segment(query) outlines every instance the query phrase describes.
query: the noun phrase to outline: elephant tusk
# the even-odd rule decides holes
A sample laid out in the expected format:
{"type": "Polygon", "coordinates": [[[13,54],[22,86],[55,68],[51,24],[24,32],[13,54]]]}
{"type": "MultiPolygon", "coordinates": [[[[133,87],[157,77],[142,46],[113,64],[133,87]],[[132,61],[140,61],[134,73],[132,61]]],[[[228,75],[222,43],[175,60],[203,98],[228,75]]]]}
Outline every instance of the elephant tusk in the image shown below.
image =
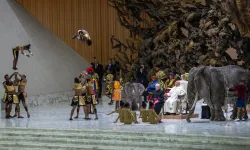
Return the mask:
{"type": "Polygon", "coordinates": [[[198,94],[196,94],[194,103],[193,104],[190,110],[193,110],[198,100],[198,94]]]}

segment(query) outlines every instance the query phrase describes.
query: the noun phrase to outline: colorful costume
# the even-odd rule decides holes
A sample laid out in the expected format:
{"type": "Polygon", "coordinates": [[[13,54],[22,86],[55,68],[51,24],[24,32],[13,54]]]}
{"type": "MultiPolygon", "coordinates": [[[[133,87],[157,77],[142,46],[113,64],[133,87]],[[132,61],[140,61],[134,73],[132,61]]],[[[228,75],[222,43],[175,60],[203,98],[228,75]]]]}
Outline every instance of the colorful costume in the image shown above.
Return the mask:
{"type": "Polygon", "coordinates": [[[142,108],[140,111],[140,117],[142,118],[142,122],[148,122],[148,111],[146,109],[142,108]]]}
{"type": "Polygon", "coordinates": [[[114,83],[114,87],[112,100],[116,101],[120,101],[121,99],[121,86],[119,81],[115,81],[114,83]]]}
{"type": "MultiPolygon", "coordinates": [[[[81,106],[85,105],[85,102],[83,96],[75,95],[72,100],[71,106],[81,106]]],[[[77,90],[82,90],[82,86],[81,83],[74,83],[74,89],[77,90]]]]}
{"type": "Polygon", "coordinates": [[[123,109],[122,109],[120,114],[119,115],[116,120],[116,122],[121,118],[125,119],[124,120],[124,124],[132,124],[132,122],[136,122],[136,120],[133,113],[129,110],[131,109],[125,108],[123,109]]]}
{"type": "Polygon", "coordinates": [[[154,76],[152,77],[153,81],[149,83],[149,85],[146,89],[146,91],[150,94],[148,96],[148,100],[152,100],[152,94],[156,87],[156,84],[159,84],[158,79],[157,81],[155,76],[154,76]]]}
{"type": "Polygon", "coordinates": [[[148,116],[148,120],[150,124],[156,124],[159,122],[157,121],[161,119],[160,118],[153,109],[149,109],[148,111],[147,109],[148,116]]]}
{"type": "Polygon", "coordinates": [[[113,91],[113,87],[112,84],[114,76],[112,74],[108,74],[106,77],[107,84],[106,87],[106,93],[107,95],[111,95],[113,91]]]}
{"type": "Polygon", "coordinates": [[[120,119],[119,117],[121,123],[122,122],[123,124],[124,120],[124,119],[122,115],[120,115],[121,113],[124,108],[119,108],[117,109],[116,110],[111,112],[112,113],[110,113],[106,115],[110,115],[114,113],[118,113],[120,116],[120,119]]]}
{"type": "Polygon", "coordinates": [[[161,86],[162,89],[164,86],[164,80],[166,77],[166,76],[164,72],[165,71],[160,70],[156,73],[156,77],[158,81],[161,86]]]}
{"type": "MultiPolygon", "coordinates": [[[[12,48],[13,58],[14,56],[13,65],[13,69],[16,70],[18,69],[16,67],[19,55],[19,53],[20,49],[23,53],[23,50],[27,50],[31,56],[32,55],[33,55],[30,50],[30,46],[32,45],[29,44],[27,45],[21,46],[17,46],[12,48]]],[[[29,57],[29,55],[25,53],[24,54],[24,55],[29,57]]]]}

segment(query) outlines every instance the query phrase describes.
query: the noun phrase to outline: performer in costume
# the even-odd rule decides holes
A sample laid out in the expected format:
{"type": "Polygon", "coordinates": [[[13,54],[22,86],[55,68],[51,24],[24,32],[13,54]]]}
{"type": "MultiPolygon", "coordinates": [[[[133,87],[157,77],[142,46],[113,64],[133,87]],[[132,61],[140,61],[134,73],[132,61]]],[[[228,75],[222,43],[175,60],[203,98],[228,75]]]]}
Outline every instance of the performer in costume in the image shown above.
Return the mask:
{"type": "MultiPolygon", "coordinates": [[[[7,113],[6,118],[10,118],[10,113],[12,109],[12,104],[15,104],[16,106],[16,110],[18,118],[22,118],[24,117],[20,116],[20,107],[18,97],[16,93],[16,88],[14,87],[18,84],[15,82],[13,83],[12,81],[8,81],[6,84],[7,93],[7,97],[6,101],[8,110],[7,113]]],[[[16,72],[15,74],[17,74],[16,72]]]]}
{"type": "Polygon", "coordinates": [[[81,96],[83,97],[80,99],[84,101],[80,102],[77,108],[77,116],[75,118],[76,120],[79,116],[80,107],[83,107],[83,112],[84,110],[85,118],[83,118],[87,120],[90,119],[88,115],[89,113],[85,111],[87,111],[86,104],[86,91],[87,93],[86,84],[86,79],[87,81],[86,76],[87,74],[84,72],[79,75],[79,79],[81,83],[82,87],[82,92],[81,96]]]}
{"type": "Polygon", "coordinates": [[[88,68],[86,69],[87,73],[91,76],[91,79],[87,79],[86,87],[87,89],[87,101],[86,101],[88,112],[91,112],[91,106],[92,106],[95,116],[96,116],[95,119],[96,120],[98,119],[96,106],[98,102],[97,103],[96,93],[98,89],[98,81],[92,77],[93,73],[94,73],[94,69],[92,68],[88,68]]]}
{"type": "MultiPolygon", "coordinates": [[[[106,115],[110,115],[114,113],[118,113],[120,116],[121,113],[124,108],[124,102],[122,101],[120,101],[120,107],[114,111],[113,111],[110,113],[106,115]]],[[[123,116],[122,116],[118,119],[120,119],[120,123],[121,121],[123,124],[124,120],[123,116]]]]}
{"type": "Polygon", "coordinates": [[[124,106],[124,110],[123,108],[120,114],[119,112],[119,115],[114,123],[115,123],[121,118],[123,118],[124,124],[132,124],[132,122],[137,123],[138,123],[135,118],[135,117],[131,111],[130,109],[130,105],[127,101],[124,106]]]}
{"type": "MultiPolygon", "coordinates": [[[[19,104],[21,101],[27,114],[27,117],[30,118],[30,113],[29,115],[28,108],[26,103],[27,93],[26,95],[25,89],[27,84],[27,80],[25,75],[22,75],[18,73],[19,74],[16,75],[15,75],[17,82],[18,80],[17,86],[18,84],[18,91],[17,96],[18,94],[19,104]],[[17,75],[18,75],[21,79],[19,80],[17,77],[17,75]]],[[[16,112],[14,116],[15,117],[16,117],[18,112],[17,111],[17,107],[16,110],[15,108],[16,112]]]]}
{"type": "Polygon", "coordinates": [[[118,109],[119,107],[119,102],[121,99],[121,86],[119,81],[114,81],[114,87],[112,101],[113,99],[116,103],[115,109],[118,109]]]}
{"type": "Polygon", "coordinates": [[[85,30],[81,29],[82,30],[78,30],[78,34],[72,37],[74,38],[71,39],[75,39],[76,38],[82,42],[86,42],[88,46],[91,46],[92,45],[92,41],[91,41],[89,33],[85,30]]]}
{"type": "Polygon", "coordinates": [[[140,118],[142,118],[142,122],[145,122],[143,123],[148,122],[148,111],[146,109],[147,104],[144,102],[142,102],[142,107],[140,111],[140,118]]]}
{"type": "Polygon", "coordinates": [[[75,94],[72,100],[71,106],[73,107],[71,111],[70,118],[69,120],[73,120],[72,117],[76,108],[80,105],[84,106],[85,104],[85,102],[82,96],[81,97],[82,92],[82,88],[81,81],[80,82],[79,78],[75,78],[74,81],[74,88],[73,88],[75,92],[75,94]]]}
{"type": "Polygon", "coordinates": [[[149,110],[147,112],[148,116],[148,120],[150,124],[156,124],[160,122],[160,118],[156,113],[154,109],[154,103],[153,102],[149,102],[149,110]]]}
{"type": "Polygon", "coordinates": [[[106,94],[109,98],[110,96],[110,103],[107,104],[112,105],[113,103],[112,97],[113,89],[113,84],[112,86],[113,82],[114,76],[111,72],[111,70],[107,70],[106,83],[106,94]]]}
{"type": "Polygon", "coordinates": [[[3,95],[2,102],[5,103],[5,110],[6,118],[11,117],[13,116],[8,115],[10,116],[7,116],[8,108],[9,104],[7,103],[6,103],[8,91],[6,85],[7,85],[7,81],[8,83],[14,75],[14,72],[9,78],[9,76],[7,73],[4,77],[5,81],[2,83],[5,90],[4,97],[3,95]]]}
{"type": "Polygon", "coordinates": [[[34,54],[32,53],[31,53],[30,49],[31,45],[29,43],[28,45],[18,46],[12,48],[13,56],[14,57],[13,64],[13,69],[16,70],[17,70],[16,66],[18,61],[19,53],[20,50],[22,54],[28,57],[31,57],[29,56],[34,54]],[[26,50],[30,53],[28,54],[24,53],[24,50],[26,50]]]}

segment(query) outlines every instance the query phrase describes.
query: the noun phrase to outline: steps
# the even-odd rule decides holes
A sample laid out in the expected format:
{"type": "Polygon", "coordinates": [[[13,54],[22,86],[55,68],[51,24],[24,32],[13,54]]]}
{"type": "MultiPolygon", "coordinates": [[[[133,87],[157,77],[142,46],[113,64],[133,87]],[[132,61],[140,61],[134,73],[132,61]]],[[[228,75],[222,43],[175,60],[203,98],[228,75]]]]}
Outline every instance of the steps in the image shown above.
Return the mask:
{"type": "Polygon", "coordinates": [[[192,135],[176,135],[172,134],[152,133],[123,132],[114,131],[98,130],[71,130],[49,129],[39,129],[17,128],[0,128],[0,149],[19,149],[32,150],[57,149],[63,150],[81,149],[107,150],[143,150],[148,149],[152,150],[181,149],[226,149],[233,150],[238,149],[245,150],[249,149],[250,145],[250,139],[242,137],[234,137],[214,136],[192,135]]]}

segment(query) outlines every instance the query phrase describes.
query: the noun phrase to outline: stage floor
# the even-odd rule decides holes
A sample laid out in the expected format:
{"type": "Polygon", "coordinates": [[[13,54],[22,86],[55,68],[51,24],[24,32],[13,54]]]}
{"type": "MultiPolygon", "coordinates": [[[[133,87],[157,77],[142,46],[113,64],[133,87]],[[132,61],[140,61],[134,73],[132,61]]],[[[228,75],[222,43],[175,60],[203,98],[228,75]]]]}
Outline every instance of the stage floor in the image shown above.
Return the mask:
{"type": "MultiPolygon", "coordinates": [[[[71,110],[70,102],[59,103],[57,104],[53,104],[31,108],[29,108],[31,116],[32,117],[28,119],[22,106],[21,107],[21,114],[26,118],[20,119],[15,118],[13,119],[4,119],[4,111],[1,112],[0,128],[10,127],[33,128],[46,128],[69,129],[91,129],[104,130],[125,131],[148,132],[154,132],[176,134],[191,134],[216,135],[237,136],[241,136],[250,137],[250,121],[240,122],[229,121],[221,122],[211,122],[205,119],[193,118],[191,123],[187,123],[186,120],[163,120],[162,124],[153,125],[145,123],[141,123],[141,120],[139,119],[140,123],[131,125],[124,125],[120,123],[113,123],[117,116],[117,113],[109,116],[105,115],[113,110],[115,106],[114,105],[110,106],[107,104],[109,101],[107,97],[103,97],[100,104],[97,107],[99,119],[94,121],[94,115],[90,115],[93,119],[87,121],[83,119],[83,110],[81,110],[80,118],[69,121],[70,110],[71,110]]],[[[198,103],[196,109],[196,113],[200,114],[201,110],[201,103],[198,103]]],[[[136,116],[139,117],[139,111],[136,116]]],[[[230,115],[228,112],[228,119],[230,115]]]]}

